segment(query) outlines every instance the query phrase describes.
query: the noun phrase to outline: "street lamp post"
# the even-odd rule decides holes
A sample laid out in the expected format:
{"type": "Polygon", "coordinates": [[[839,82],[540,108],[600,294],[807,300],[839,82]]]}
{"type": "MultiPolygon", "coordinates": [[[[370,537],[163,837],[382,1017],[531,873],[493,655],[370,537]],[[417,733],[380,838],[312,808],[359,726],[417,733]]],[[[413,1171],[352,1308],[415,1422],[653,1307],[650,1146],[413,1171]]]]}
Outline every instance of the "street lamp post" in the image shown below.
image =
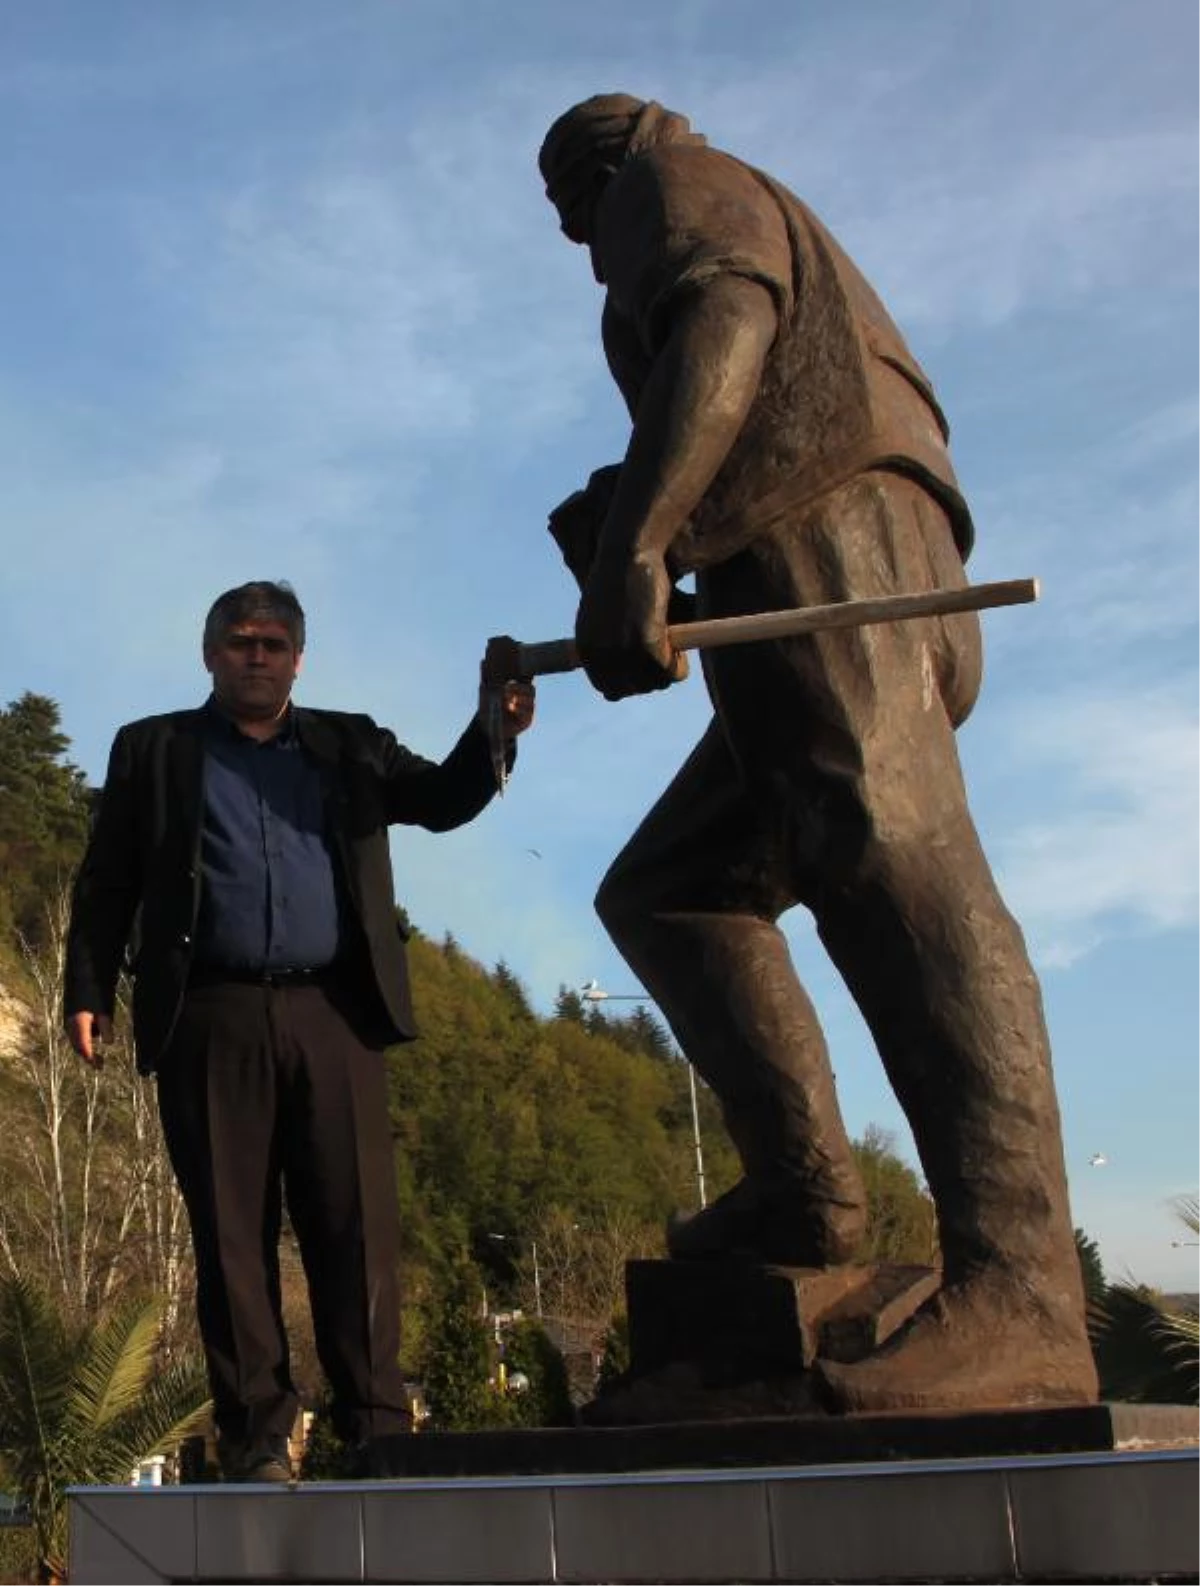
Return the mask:
{"type": "MultiPolygon", "coordinates": [[[[697,1094],[694,1067],[685,1057],[689,1083],[695,1166],[699,1203],[701,1210],[707,1206],[705,1177],[699,1124],[697,1094]]],[[[580,992],[582,1000],[593,1004],[612,1000],[637,1002],[644,1005],[652,1000],[647,997],[635,994],[612,994],[603,990],[596,981],[592,980],[585,983],[580,992]]]]}
{"type": "MultiPolygon", "coordinates": [[[[541,1283],[536,1240],[530,1239],[529,1244],[531,1253],[535,1294],[535,1312],[540,1321],[543,1317],[541,1283]]],[[[491,1232],[486,1236],[490,1239],[499,1242],[519,1243],[520,1241],[512,1236],[500,1233],[491,1232]]]]}

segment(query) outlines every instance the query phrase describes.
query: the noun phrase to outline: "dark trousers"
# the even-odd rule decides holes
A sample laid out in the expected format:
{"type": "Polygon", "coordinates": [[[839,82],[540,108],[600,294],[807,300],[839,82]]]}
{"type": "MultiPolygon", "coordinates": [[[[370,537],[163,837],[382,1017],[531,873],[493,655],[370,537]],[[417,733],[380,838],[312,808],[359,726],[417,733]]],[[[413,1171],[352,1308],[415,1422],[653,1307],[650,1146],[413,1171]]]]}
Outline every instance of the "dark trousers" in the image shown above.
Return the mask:
{"type": "Polygon", "coordinates": [[[308,1282],[318,1356],[333,1392],[335,1429],[351,1442],[409,1428],[399,1365],[398,1218],[383,1054],[358,1039],[337,989],[313,984],[284,988],[221,981],[190,988],[158,1077],[159,1108],[168,1151],[189,1212],[197,1272],[197,1312],[221,1436],[254,1445],[291,1431],[298,1404],[282,1317],[278,1247],[285,1194],[308,1282]]]}

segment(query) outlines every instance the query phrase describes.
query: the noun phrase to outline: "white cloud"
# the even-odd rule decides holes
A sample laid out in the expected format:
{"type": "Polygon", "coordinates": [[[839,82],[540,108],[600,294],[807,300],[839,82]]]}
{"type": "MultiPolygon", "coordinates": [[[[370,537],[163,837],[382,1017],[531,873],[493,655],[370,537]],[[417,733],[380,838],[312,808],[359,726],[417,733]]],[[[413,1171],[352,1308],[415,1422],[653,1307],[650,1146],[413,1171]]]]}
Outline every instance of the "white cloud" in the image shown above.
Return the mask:
{"type": "Polygon", "coordinates": [[[1195,190],[1195,129],[1135,134],[1105,138],[1053,137],[998,156],[984,181],[978,168],[950,160],[917,173],[902,193],[868,215],[849,215],[846,227],[867,255],[885,262],[890,304],[902,322],[917,327],[1001,323],[1030,308],[1059,307],[1102,290],[1128,288],[1154,277],[1160,286],[1188,290],[1191,278],[1179,265],[1177,249],[1192,233],[1184,195],[1195,190]]]}
{"type": "MultiPolygon", "coordinates": [[[[962,9],[941,6],[921,18],[851,17],[833,31],[796,16],[788,27],[775,18],[778,48],[770,60],[688,61],[664,85],[636,86],[636,92],[660,93],[717,144],[767,169],[813,205],[871,277],[899,321],[925,343],[956,330],[996,327],[1030,310],[1055,311],[1114,289],[1193,290],[1197,151],[1193,112],[1168,101],[1139,105],[1140,114],[1106,117],[1092,81],[1051,73],[1052,44],[1044,59],[1030,59],[1018,46],[982,58],[962,9]]],[[[1107,49],[1106,89],[1122,79],[1121,40],[1097,38],[1087,64],[1093,72],[1107,49]]]]}
{"type": "Polygon", "coordinates": [[[1194,700],[1185,701],[1178,690],[1096,697],[1062,692],[1027,702],[1019,718],[1010,717],[1005,735],[1009,755],[1019,762],[1021,781],[1044,792],[1046,817],[1019,821],[994,846],[1003,888],[1031,937],[1037,958],[1050,965],[1068,965],[1111,936],[1173,930],[1194,925],[1197,906],[1197,736],[1194,700]]]}

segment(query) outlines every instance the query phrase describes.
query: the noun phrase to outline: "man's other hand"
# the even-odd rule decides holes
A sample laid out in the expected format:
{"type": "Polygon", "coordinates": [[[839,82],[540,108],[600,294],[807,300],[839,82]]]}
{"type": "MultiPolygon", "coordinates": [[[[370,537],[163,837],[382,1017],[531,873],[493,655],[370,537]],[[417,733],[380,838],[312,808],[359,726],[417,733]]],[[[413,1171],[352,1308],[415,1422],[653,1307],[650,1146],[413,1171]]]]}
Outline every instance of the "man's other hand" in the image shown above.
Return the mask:
{"type": "Polygon", "coordinates": [[[492,699],[499,694],[499,722],[503,740],[509,741],[528,729],[534,720],[536,692],[532,682],[523,680],[507,680],[496,690],[485,684],[481,686],[478,713],[480,723],[487,731],[490,727],[492,699]]]}
{"type": "Polygon", "coordinates": [[[69,1015],[66,1021],[67,1036],[73,1049],[83,1060],[96,1069],[103,1068],[103,1055],[98,1048],[112,1039],[112,1022],[109,1016],[85,1011],[69,1015]]]}

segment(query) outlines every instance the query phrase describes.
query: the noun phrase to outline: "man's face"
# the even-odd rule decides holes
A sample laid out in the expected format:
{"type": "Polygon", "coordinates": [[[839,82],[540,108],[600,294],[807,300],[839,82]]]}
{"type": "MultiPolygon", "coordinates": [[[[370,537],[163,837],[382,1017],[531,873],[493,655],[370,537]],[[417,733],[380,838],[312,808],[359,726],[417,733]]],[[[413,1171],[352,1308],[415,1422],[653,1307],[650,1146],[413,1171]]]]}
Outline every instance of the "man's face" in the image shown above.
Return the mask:
{"type": "Polygon", "coordinates": [[[235,720],[268,721],[279,717],[287,705],[293,684],[301,668],[302,656],[295,648],[284,624],[270,621],[247,621],[233,626],[215,646],[204,648],[204,664],[212,677],[214,694],[218,702],[235,720]]]}

